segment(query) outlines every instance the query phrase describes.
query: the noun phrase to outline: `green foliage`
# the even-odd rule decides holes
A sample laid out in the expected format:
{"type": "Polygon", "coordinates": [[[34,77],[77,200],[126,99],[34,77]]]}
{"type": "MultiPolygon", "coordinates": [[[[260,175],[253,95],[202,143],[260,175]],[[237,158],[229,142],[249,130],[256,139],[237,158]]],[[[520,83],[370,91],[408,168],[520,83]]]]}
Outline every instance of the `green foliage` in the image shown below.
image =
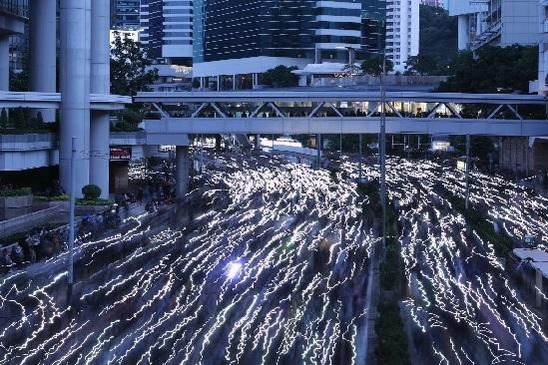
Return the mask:
{"type": "Polygon", "coordinates": [[[2,108],[2,110],[0,114],[0,129],[2,129],[7,128],[9,124],[8,121],[8,117],[7,110],[4,108],[2,108]]]}
{"type": "Polygon", "coordinates": [[[93,184],[90,184],[83,186],[81,190],[85,200],[94,200],[98,198],[101,194],[101,190],[99,186],[93,184]]]}
{"type": "Polygon", "coordinates": [[[111,47],[110,72],[111,78],[111,93],[116,94],[133,96],[139,91],[147,91],[149,85],[158,79],[158,68],[150,68],[152,61],[148,58],[146,53],[141,46],[140,42],[136,42],[127,36],[122,37],[119,32],[115,32],[113,44],[111,47]]]}
{"type": "MultiPolygon", "coordinates": [[[[480,159],[480,161],[486,161],[489,154],[494,152],[495,148],[494,142],[491,137],[483,136],[470,136],[470,153],[471,157],[476,157],[480,159]]],[[[449,141],[454,148],[465,154],[466,148],[466,136],[450,136],[449,141]]]]}
{"type": "Polygon", "coordinates": [[[36,196],[36,195],[32,198],[36,201],[42,202],[57,201],[68,201],[70,197],[69,195],[65,194],[57,196],[36,196]]]}
{"type": "Polygon", "coordinates": [[[288,67],[284,65],[280,65],[263,73],[262,77],[261,82],[264,85],[275,87],[292,87],[298,85],[298,76],[290,72],[298,68],[295,66],[288,67]]]}
{"type": "Polygon", "coordinates": [[[464,216],[467,223],[474,230],[475,230],[484,242],[489,242],[493,244],[496,256],[504,256],[513,246],[512,240],[504,234],[499,234],[495,232],[492,223],[488,222],[486,218],[487,213],[482,211],[476,207],[466,210],[465,207],[465,200],[452,194],[448,191],[445,192],[445,197],[451,204],[454,209],[464,216]]]}
{"type": "Polygon", "coordinates": [[[457,17],[450,17],[448,11],[442,8],[424,5],[420,5],[420,20],[419,41],[425,55],[435,56],[441,60],[449,61],[456,51],[458,43],[458,21],[457,17]]]}
{"type": "Polygon", "coordinates": [[[32,194],[32,191],[30,187],[23,187],[21,188],[0,188],[0,196],[5,197],[21,196],[30,195],[32,194]]]}
{"type": "Polygon", "coordinates": [[[53,131],[58,125],[54,123],[44,123],[41,112],[34,116],[31,109],[19,107],[9,109],[9,115],[6,109],[2,109],[0,116],[0,134],[41,133],[53,131]]]}
{"type": "Polygon", "coordinates": [[[22,70],[24,71],[18,72],[14,72],[10,69],[9,78],[9,87],[10,91],[21,91],[19,92],[29,91],[28,89],[29,81],[29,77],[28,73],[26,69],[22,70]]]}
{"type": "Polygon", "coordinates": [[[91,206],[104,206],[109,205],[113,203],[113,201],[109,199],[102,199],[98,198],[94,199],[89,199],[83,198],[85,199],[76,199],[75,203],[76,205],[91,206]]]}
{"type": "Polygon", "coordinates": [[[343,67],[343,71],[345,75],[350,76],[361,75],[362,71],[362,69],[354,64],[347,64],[343,67]]]}
{"type": "Polygon", "coordinates": [[[434,56],[428,55],[420,54],[416,56],[410,56],[406,62],[406,74],[419,75],[439,75],[446,71],[446,69],[440,71],[438,60],[434,56]]]}
{"type": "Polygon", "coordinates": [[[528,92],[528,82],[537,78],[538,68],[538,48],[533,46],[512,45],[504,48],[489,46],[483,47],[476,52],[476,58],[471,51],[459,52],[450,65],[450,74],[448,80],[440,85],[437,91],[480,92],[486,93],[501,92],[528,92]]]}
{"type": "Polygon", "coordinates": [[[138,126],[141,122],[143,118],[143,113],[139,111],[127,108],[120,111],[116,114],[117,119],[116,123],[111,125],[111,131],[120,132],[132,132],[137,131],[140,129],[138,126]]]}
{"type": "Polygon", "coordinates": [[[396,303],[379,304],[378,308],[379,316],[375,324],[375,330],[378,339],[375,353],[376,363],[385,365],[400,364],[410,364],[409,358],[407,337],[399,314],[399,310],[396,303]]]}
{"type": "MultiPolygon", "coordinates": [[[[361,67],[362,73],[368,75],[378,76],[382,74],[383,68],[383,56],[378,55],[374,55],[369,57],[362,62],[361,67]]],[[[385,70],[387,74],[393,70],[393,62],[387,58],[385,61],[385,70]]]]}

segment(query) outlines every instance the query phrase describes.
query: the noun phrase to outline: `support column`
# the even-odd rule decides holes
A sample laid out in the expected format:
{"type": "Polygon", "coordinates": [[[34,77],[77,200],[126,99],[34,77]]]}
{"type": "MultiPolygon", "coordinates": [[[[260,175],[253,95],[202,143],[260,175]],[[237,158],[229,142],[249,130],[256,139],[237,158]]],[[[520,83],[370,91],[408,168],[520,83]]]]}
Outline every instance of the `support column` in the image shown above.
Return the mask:
{"type": "MultiPolygon", "coordinates": [[[[29,90],[39,92],[56,92],[56,60],[56,51],[57,47],[56,30],[56,2],[39,0],[30,0],[29,5],[29,90]]],[[[55,122],[55,109],[41,109],[39,110],[33,110],[36,114],[40,111],[44,122],[55,122]]]]}
{"type": "Polygon", "coordinates": [[[256,152],[260,152],[261,151],[260,134],[256,134],[255,137],[255,150],[256,152]]]}
{"type": "Polygon", "coordinates": [[[0,90],[5,91],[9,90],[9,35],[4,35],[0,37],[0,90]]]}
{"type": "Polygon", "coordinates": [[[188,191],[189,175],[189,167],[190,163],[189,158],[189,146],[176,146],[176,199],[183,198],[188,191]]]}
{"type": "Polygon", "coordinates": [[[321,145],[322,143],[321,138],[321,134],[317,134],[316,141],[317,139],[317,168],[320,169],[321,167],[321,145]]]}
{"type": "MultiPolygon", "coordinates": [[[[110,0],[93,0],[91,11],[91,49],[90,92],[98,94],[110,94],[110,49],[109,40],[110,18],[110,0]]],[[[101,198],[105,199],[109,199],[109,186],[110,128],[109,111],[104,111],[95,110],[91,112],[90,139],[90,183],[101,187],[101,198]]]]}
{"type": "Polygon", "coordinates": [[[458,16],[458,50],[463,50],[467,49],[468,38],[469,20],[469,14],[466,14],[458,16]]]}
{"type": "Polygon", "coordinates": [[[235,91],[236,89],[236,79],[237,75],[235,74],[233,74],[232,77],[232,90],[235,91]]]}
{"type": "Polygon", "coordinates": [[[90,87],[90,36],[91,0],[60,0],[60,80],[61,102],[61,116],[59,138],[59,160],[60,182],[65,191],[69,191],[70,183],[70,166],[72,137],[75,137],[75,191],[77,196],[82,197],[81,188],[89,183],[90,111],[89,93],[90,87]]]}

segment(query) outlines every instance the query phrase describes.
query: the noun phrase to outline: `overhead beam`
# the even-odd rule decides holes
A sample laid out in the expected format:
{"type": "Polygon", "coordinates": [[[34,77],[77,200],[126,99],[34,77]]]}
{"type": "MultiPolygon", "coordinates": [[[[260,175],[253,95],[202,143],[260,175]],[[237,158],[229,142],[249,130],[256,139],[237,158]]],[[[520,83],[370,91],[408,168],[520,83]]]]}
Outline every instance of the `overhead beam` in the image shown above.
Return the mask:
{"type": "MultiPolygon", "coordinates": [[[[335,117],[322,117],[284,118],[276,117],[266,118],[168,118],[160,120],[145,120],[145,127],[147,134],[151,133],[206,134],[210,133],[229,134],[233,133],[252,134],[361,134],[379,133],[379,127],[380,117],[347,117],[343,118],[335,117]]],[[[544,120],[471,119],[451,118],[412,118],[386,117],[386,133],[393,134],[474,135],[497,136],[543,136],[548,135],[548,123],[544,120]]]]}

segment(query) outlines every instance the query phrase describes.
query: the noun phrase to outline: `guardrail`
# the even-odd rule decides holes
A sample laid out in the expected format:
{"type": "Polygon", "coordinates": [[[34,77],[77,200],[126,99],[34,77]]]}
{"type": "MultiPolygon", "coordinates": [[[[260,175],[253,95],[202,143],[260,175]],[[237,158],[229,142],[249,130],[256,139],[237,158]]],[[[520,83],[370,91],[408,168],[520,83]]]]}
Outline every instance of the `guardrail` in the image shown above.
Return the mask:
{"type": "Polygon", "coordinates": [[[5,0],[0,3],[0,13],[4,13],[22,17],[28,18],[28,7],[24,6],[24,2],[21,0],[5,0]]]}
{"type": "Polygon", "coordinates": [[[25,226],[35,226],[47,221],[53,216],[57,214],[59,210],[59,206],[55,206],[51,207],[30,213],[6,220],[0,222],[0,238],[5,237],[18,232],[25,226]]]}

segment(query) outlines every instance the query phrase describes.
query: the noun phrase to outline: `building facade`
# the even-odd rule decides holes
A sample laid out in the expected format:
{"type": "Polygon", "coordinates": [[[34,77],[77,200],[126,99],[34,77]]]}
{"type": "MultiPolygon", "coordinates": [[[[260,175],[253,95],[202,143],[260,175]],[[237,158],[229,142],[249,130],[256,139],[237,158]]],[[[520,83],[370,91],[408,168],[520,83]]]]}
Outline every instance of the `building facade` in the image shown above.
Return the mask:
{"type": "Polygon", "coordinates": [[[445,1],[443,0],[421,0],[421,5],[424,5],[436,7],[445,7],[445,1]]]}
{"type": "Polygon", "coordinates": [[[499,0],[465,1],[451,0],[448,8],[450,16],[458,16],[458,46],[460,50],[467,49],[476,50],[484,45],[505,46],[515,44],[530,45],[538,43],[538,0],[499,0]]]}
{"type": "Polygon", "coordinates": [[[110,63],[109,30],[111,21],[109,0],[72,0],[50,1],[36,0],[20,1],[0,1],[0,90],[6,92],[1,102],[3,108],[27,107],[42,112],[45,122],[56,121],[54,109],[59,109],[58,149],[54,148],[58,156],[52,156],[52,146],[36,144],[31,151],[16,150],[15,155],[24,155],[43,166],[59,164],[59,179],[64,190],[68,192],[73,185],[77,196],[82,196],[81,188],[89,183],[101,187],[101,197],[107,198],[109,194],[109,110],[120,109],[130,98],[110,97],[110,63]],[[29,94],[22,97],[9,91],[9,37],[15,34],[22,34],[28,29],[29,48],[28,56],[29,94]]]}
{"type": "Polygon", "coordinates": [[[140,27],[140,0],[111,0],[111,28],[120,29],[135,29],[140,27]]]}
{"type": "Polygon", "coordinates": [[[539,51],[539,67],[538,90],[539,94],[548,95],[548,0],[540,0],[539,9],[539,28],[540,32],[539,51]]]}
{"type": "Polygon", "coordinates": [[[253,87],[258,84],[258,75],[281,64],[302,69],[308,64],[325,62],[345,64],[364,57],[369,53],[381,53],[385,44],[384,39],[385,33],[390,33],[391,41],[386,43],[386,56],[394,61],[396,70],[403,69],[407,57],[418,54],[418,14],[419,0],[396,1],[372,0],[353,1],[345,0],[321,1],[263,1],[252,3],[241,1],[194,1],[194,22],[193,69],[194,77],[204,80],[202,87],[216,86],[222,90],[225,86],[239,88],[243,85],[253,87]]]}
{"type": "Polygon", "coordinates": [[[141,0],[140,17],[141,15],[140,24],[143,29],[141,36],[141,43],[148,48],[151,56],[157,59],[161,59],[166,63],[171,64],[184,65],[188,66],[192,63],[193,41],[194,34],[193,29],[194,8],[193,1],[187,0],[141,0]]]}
{"type": "Polygon", "coordinates": [[[394,71],[405,72],[406,61],[409,57],[418,55],[419,51],[419,0],[393,0],[387,1],[386,24],[386,54],[388,59],[392,60],[394,67],[394,71]]]}

